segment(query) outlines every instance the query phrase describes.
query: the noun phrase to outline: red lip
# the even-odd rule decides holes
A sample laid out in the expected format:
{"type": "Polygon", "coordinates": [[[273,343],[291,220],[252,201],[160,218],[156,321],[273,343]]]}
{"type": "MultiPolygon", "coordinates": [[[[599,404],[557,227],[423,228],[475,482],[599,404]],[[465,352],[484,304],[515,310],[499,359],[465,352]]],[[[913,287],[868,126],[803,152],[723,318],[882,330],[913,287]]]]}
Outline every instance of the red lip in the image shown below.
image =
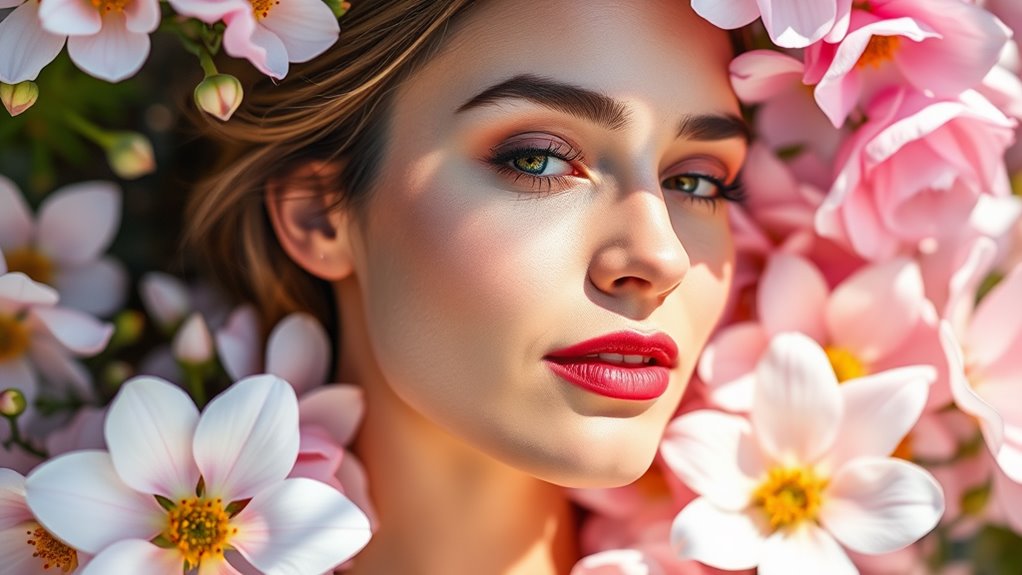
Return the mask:
{"type": "Polygon", "coordinates": [[[653,399],[663,394],[669,384],[670,370],[676,365],[678,350],[676,343],[666,334],[660,333],[645,335],[630,331],[623,331],[594,338],[551,353],[544,357],[552,371],[566,381],[589,391],[617,399],[644,400],[653,399]],[[648,363],[620,363],[593,356],[597,354],[639,355],[652,361],[648,363]]]}

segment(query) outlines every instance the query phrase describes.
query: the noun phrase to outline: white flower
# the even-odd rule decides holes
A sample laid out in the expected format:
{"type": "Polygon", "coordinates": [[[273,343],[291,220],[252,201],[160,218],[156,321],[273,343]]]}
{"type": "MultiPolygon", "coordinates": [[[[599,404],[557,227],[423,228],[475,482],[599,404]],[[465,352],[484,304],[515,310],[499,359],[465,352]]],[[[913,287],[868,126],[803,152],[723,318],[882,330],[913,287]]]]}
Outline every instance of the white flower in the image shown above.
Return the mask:
{"type": "Polygon", "coordinates": [[[88,575],[135,573],[177,575],[196,567],[202,575],[237,573],[224,556],[232,548],[256,569],[269,574],[321,573],[341,563],[363,547],[370,537],[368,520],[358,508],[336,490],[320,482],[304,478],[287,478],[299,452],[298,403],[289,384],[271,375],[244,379],[213,400],[201,415],[184,391],[158,378],[137,378],[125,384],[111,406],[104,430],[110,452],[92,450],[66,454],[42,464],[26,480],[28,504],[42,525],[72,546],[97,555],[83,572],[88,575]]]}
{"type": "Polygon", "coordinates": [[[936,377],[932,367],[922,366],[894,369],[839,384],[823,349],[806,335],[791,333],[776,336],[758,367],[755,397],[750,420],[714,411],[696,411],[680,417],[669,426],[661,451],[667,463],[700,496],[683,509],[672,526],[672,543],[681,555],[729,571],[757,567],[759,575],[841,575],[858,573],[841,546],[864,554],[882,554],[905,547],[933,529],[944,510],[942,489],[930,474],[912,463],[888,457],[922,413],[929,383],[936,377]]]}

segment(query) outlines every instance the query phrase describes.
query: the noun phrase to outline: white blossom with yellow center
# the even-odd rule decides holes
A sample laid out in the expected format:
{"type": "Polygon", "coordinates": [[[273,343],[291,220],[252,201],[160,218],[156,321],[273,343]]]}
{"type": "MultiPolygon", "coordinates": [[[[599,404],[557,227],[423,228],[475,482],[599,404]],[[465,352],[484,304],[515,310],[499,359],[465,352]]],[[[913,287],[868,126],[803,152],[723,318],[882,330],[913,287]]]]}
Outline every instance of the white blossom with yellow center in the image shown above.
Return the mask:
{"type": "Polygon", "coordinates": [[[928,366],[901,368],[849,380],[840,386],[827,354],[813,339],[798,333],[775,335],[756,370],[755,397],[750,419],[703,409],[682,416],[669,425],[661,449],[666,464],[700,496],[681,511],[672,525],[672,544],[680,555],[723,570],[757,569],[761,575],[817,574],[841,575],[858,573],[843,549],[869,554],[883,554],[910,544],[933,528],[943,512],[943,494],[935,479],[915,464],[888,457],[921,415],[935,370],[928,366]]]}
{"type": "Polygon", "coordinates": [[[82,551],[96,555],[84,568],[83,575],[107,575],[114,572],[178,575],[196,568],[202,573],[232,572],[225,552],[234,549],[261,572],[271,572],[282,563],[301,573],[323,573],[342,563],[367,543],[370,535],[368,518],[335,488],[311,479],[287,477],[298,455],[298,402],[290,385],[275,376],[263,375],[244,379],[213,400],[201,415],[181,388],[155,378],[137,378],[124,385],[110,407],[106,422],[106,438],[110,451],[73,452],[43,463],[26,481],[26,498],[32,511],[51,533],[82,551]]]}

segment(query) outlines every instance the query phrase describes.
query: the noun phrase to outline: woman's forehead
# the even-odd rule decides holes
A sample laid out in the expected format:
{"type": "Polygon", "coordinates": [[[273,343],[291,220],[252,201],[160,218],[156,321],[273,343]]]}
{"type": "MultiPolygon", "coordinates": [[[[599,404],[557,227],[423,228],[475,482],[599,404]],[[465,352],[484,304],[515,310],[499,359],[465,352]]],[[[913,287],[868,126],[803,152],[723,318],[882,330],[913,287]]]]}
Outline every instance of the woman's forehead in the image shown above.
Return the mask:
{"type": "Polygon", "coordinates": [[[519,76],[538,76],[589,89],[623,100],[637,98],[655,106],[682,108],[686,112],[708,113],[737,112],[728,77],[728,65],[732,54],[727,34],[700,19],[685,2],[674,0],[652,0],[627,4],[608,0],[587,0],[583,5],[575,0],[497,0],[477,5],[456,24],[434,58],[409,79],[407,88],[428,99],[431,93],[449,106],[451,112],[487,89],[519,76]]]}

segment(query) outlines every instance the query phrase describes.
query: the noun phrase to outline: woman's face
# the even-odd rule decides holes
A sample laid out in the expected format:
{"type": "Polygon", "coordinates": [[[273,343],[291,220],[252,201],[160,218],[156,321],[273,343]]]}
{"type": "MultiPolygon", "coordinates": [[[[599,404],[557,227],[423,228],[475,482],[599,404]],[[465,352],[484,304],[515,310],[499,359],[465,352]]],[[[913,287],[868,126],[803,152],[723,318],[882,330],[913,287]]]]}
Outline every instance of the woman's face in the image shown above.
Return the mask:
{"type": "MultiPolygon", "coordinates": [[[[385,156],[363,218],[352,235],[357,307],[368,333],[343,335],[369,340],[369,357],[342,357],[341,362],[373,362],[395,394],[428,419],[500,461],[549,481],[572,486],[614,486],[632,481],[649,467],[664,427],[677,406],[699,354],[724,305],[732,272],[732,248],[725,197],[744,159],[746,144],[726,72],[730,54],[726,35],[694,16],[685,0],[624,3],[612,0],[511,0],[483,3],[464,17],[440,51],[394,95],[385,156]]],[[[353,313],[351,301],[343,301],[342,313],[353,313]]]]}

